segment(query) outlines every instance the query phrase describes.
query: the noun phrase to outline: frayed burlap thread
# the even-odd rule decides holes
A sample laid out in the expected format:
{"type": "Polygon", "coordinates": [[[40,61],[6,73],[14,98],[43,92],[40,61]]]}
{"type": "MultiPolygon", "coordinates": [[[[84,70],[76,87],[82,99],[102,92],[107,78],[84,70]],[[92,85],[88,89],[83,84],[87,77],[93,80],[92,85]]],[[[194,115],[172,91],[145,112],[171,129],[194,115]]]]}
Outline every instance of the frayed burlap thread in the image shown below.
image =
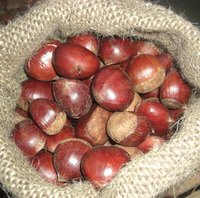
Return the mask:
{"type": "Polygon", "coordinates": [[[4,27],[0,26],[0,160],[0,181],[8,191],[12,192],[14,196],[21,198],[55,198],[59,197],[74,198],[144,198],[155,197],[169,188],[194,174],[200,165],[200,102],[198,98],[192,101],[185,115],[178,133],[168,143],[157,149],[131,162],[124,167],[113,181],[104,189],[100,191],[95,190],[92,185],[86,182],[78,182],[67,186],[63,188],[47,183],[31,168],[20,151],[8,137],[14,125],[18,120],[13,110],[19,97],[20,87],[20,82],[26,78],[23,69],[25,62],[38,48],[48,38],[58,37],[62,39],[73,34],[89,31],[94,32],[98,35],[109,36],[117,35],[125,37],[134,36],[152,40],[168,49],[180,66],[180,70],[187,81],[193,85],[198,90],[200,86],[200,31],[190,23],[168,9],[139,0],[53,0],[49,1],[47,0],[37,5],[22,17],[18,18],[4,27]]]}

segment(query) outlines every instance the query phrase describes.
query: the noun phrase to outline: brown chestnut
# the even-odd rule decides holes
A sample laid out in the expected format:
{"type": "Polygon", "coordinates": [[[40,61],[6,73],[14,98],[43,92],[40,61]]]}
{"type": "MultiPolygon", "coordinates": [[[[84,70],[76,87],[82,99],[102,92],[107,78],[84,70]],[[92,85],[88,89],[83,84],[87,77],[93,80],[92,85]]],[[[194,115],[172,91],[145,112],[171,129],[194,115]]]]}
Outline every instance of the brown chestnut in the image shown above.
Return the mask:
{"type": "Polygon", "coordinates": [[[165,78],[165,70],[160,62],[156,56],[143,54],[137,56],[132,59],[126,69],[126,71],[130,78],[133,84],[133,88],[139,93],[146,93],[150,92],[159,87],[160,87],[163,82],[165,78]]]}
{"type": "Polygon", "coordinates": [[[100,59],[107,65],[116,64],[116,63],[120,63],[127,60],[128,59],[132,56],[133,52],[132,46],[133,44],[132,40],[128,38],[122,38],[118,37],[112,38],[113,37],[108,37],[106,38],[105,38],[100,41],[99,54],[100,59]]]}
{"type": "Polygon", "coordinates": [[[125,109],[129,106],[132,101],[134,96],[134,92],[132,88],[132,85],[126,73],[119,66],[112,65],[101,68],[95,76],[94,76],[91,87],[93,96],[97,103],[104,108],[110,111],[121,111],[125,109]]]}
{"type": "Polygon", "coordinates": [[[44,98],[48,99],[53,100],[53,96],[52,83],[50,82],[44,82],[32,79],[30,79],[23,81],[21,84],[21,90],[20,97],[18,101],[18,104],[23,110],[28,111],[29,105],[29,103],[33,100],[40,98],[44,98]]]}
{"type": "Polygon", "coordinates": [[[56,101],[60,106],[66,113],[69,116],[76,119],[81,117],[88,113],[92,105],[92,100],[90,94],[90,90],[88,86],[83,82],[79,80],[73,79],[59,78],[61,79],[59,79],[53,83],[53,90],[54,96],[56,101]]]}
{"type": "Polygon", "coordinates": [[[181,75],[177,70],[173,69],[167,75],[160,89],[160,99],[161,101],[167,108],[172,109],[178,109],[184,107],[188,102],[191,95],[191,87],[182,79],[181,75]]]}
{"type": "Polygon", "coordinates": [[[138,116],[132,112],[128,112],[124,111],[125,112],[114,112],[110,117],[108,120],[107,125],[107,132],[110,138],[117,143],[126,146],[136,146],[139,144],[150,134],[151,130],[150,122],[143,116],[138,116]]]}
{"type": "Polygon", "coordinates": [[[48,135],[54,135],[60,132],[61,128],[62,129],[66,122],[66,116],[65,112],[60,109],[59,107],[54,101],[46,99],[40,98],[35,100],[34,100],[30,103],[30,107],[29,111],[31,115],[31,116],[40,129],[48,135]]]}
{"type": "Polygon", "coordinates": [[[27,119],[18,123],[13,130],[11,134],[11,138],[19,148],[20,148],[24,155],[28,157],[29,158],[33,157],[36,153],[43,149],[46,141],[46,136],[32,120],[28,119],[27,119]]]}
{"type": "Polygon", "coordinates": [[[41,48],[29,59],[25,67],[25,70],[28,75],[33,78],[37,80],[46,81],[51,81],[56,79],[57,77],[57,75],[52,64],[52,58],[54,50],[58,47],[57,46],[61,44],[59,41],[53,40],[54,41],[50,41],[47,43],[43,44],[41,48]]]}
{"type": "Polygon", "coordinates": [[[84,47],[90,51],[97,55],[98,53],[99,45],[99,41],[97,37],[94,34],[88,33],[84,34],[81,34],[73,36],[69,38],[68,42],[71,43],[78,45],[80,45],[84,47]]]}
{"type": "Polygon", "coordinates": [[[55,135],[47,136],[46,142],[45,144],[45,148],[49,151],[53,153],[55,150],[57,146],[57,145],[66,140],[70,138],[75,138],[74,129],[73,127],[68,126],[64,126],[59,133],[55,135]]]}
{"type": "Polygon", "coordinates": [[[97,145],[102,145],[106,143],[108,139],[106,131],[106,124],[108,119],[111,114],[110,112],[97,105],[93,105],[89,113],[79,119],[76,125],[75,130],[76,137],[83,139],[87,141],[94,146],[97,145]]]}
{"type": "Polygon", "coordinates": [[[80,165],[83,155],[89,151],[92,147],[89,143],[81,139],[75,138],[70,138],[72,139],[68,139],[61,143],[57,146],[54,152],[53,160],[55,168],[57,172],[58,178],[59,181],[64,182],[75,180],[79,180],[81,178],[81,174],[80,165]]]}
{"type": "Polygon", "coordinates": [[[93,53],[87,49],[79,45],[78,45],[71,43],[63,43],[56,48],[53,55],[53,61],[54,67],[57,73],[62,76],[67,78],[74,79],[83,79],[88,78],[92,76],[96,73],[100,66],[100,62],[97,56],[93,53]]]}
{"type": "Polygon", "coordinates": [[[81,164],[81,171],[83,175],[84,179],[85,179],[91,182],[95,187],[100,188],[106,186],[116,175],[119,171],[126,163],[130,161],[130,157],[128,153],[122,149],[114,146],[96,146],[98,147],[94,147],[84,155],[81,164]]]}

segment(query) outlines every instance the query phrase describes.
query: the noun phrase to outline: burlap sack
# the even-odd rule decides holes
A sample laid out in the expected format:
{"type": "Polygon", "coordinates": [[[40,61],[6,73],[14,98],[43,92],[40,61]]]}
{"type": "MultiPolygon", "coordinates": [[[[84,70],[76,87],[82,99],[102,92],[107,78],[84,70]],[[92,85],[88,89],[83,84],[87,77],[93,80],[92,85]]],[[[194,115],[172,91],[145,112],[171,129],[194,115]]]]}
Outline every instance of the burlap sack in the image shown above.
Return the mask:
{"type": "Polygon", "coordinates": [[[8,191],[12,192],[16,196],[20,198],[55,198],[59,197],[80,198],[118,198],[122,197],[127,198],[135,198],[140,197],[144,198],[155,197],[170,187],[191,176],[199,168],[200,162],[200,103],[198,99],[192,102],[181,125],[179,133],[165,145],[158,150],[148,153],[143,157],[129,163],[117,176],[109,186],[99,192],[94,189],[89,183],[76,183],[63,188],[47,183],[31,168],[17,147],[9,140],[9,134],[17,120],[13,110],[16,104],[19,94],[20,83],[25,77],[23,70],[24,62],[41,44],[48,36],[52,37],[60,36],[65,37],[72,34],[87,31],[92,31],[102,35],[138,36],[144,38],[151,39],[162,45],[169,50],[180,65],[182,73],[187,80],[198,89],[200,85],[200,33],[196,27],[167,9],[138,0],[50,0],[45,1],[41,4],[36,6],[25,15],[19,18],[5,27],[0,27],[0,141],[0,181],[8,191]]]}

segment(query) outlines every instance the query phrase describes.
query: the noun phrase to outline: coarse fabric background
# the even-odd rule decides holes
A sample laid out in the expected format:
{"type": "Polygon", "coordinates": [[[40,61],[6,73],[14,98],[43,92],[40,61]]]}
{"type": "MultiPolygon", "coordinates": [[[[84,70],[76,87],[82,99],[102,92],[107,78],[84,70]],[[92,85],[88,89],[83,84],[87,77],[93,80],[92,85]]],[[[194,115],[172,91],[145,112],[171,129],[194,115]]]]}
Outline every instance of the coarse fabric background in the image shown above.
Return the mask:
{"type": "Polygon", "coordinates": [[[49,38],[65,38],[70,35],[89,31],[94,32],[98,35],[107,36],[119,35],[123,37],[136,36],[140,38],[149,39],[166,48],[173,56],[180,67],[180,71],[184,77],[191,85],[195,87],[195,92],[198,92],[200,85],[200,31],[190,23],[170,10],[141,0],[50,0],[46,0],[32,8],[28,13],[5,26],[0,26],[0,181],[8,191],[18,198],[58,198],[62,197],[71,198],[145,198],[156,197],[161,194],[169,188],[190,177],[200,168],[200,102],[197,94],[194,94],[189,106],[179,127],[179,132],[167,143],[140,158],[135,159],[126,165],[113,180],[110,185],[99,191],[95,190],[92,185],[87,182],[78,182],[67,186],[63,188],[46,182],[33,170],[21,152],[9,138],[10,133],[13,128],[15,123],[19,121],[14,111],[20,92],[20,82],[26,79],[23,68],[26,60],[49,38]]]}

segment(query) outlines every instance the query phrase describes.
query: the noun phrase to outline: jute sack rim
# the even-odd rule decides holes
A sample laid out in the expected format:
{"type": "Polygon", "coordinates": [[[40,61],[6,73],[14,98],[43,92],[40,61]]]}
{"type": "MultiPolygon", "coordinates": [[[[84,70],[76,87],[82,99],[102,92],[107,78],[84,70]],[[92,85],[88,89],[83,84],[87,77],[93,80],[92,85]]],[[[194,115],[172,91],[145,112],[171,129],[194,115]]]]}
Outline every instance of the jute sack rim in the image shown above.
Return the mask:
{"type": "Polygon", "coordinates": [[[189,22],[165,8],[142,1],[134,0],[127,1],[123,0],[96,0],[92,1],[86,0],[57,0],[45,1],[31,9],[28,13],[12,22],[5,27],[1,27],[0,32],[0,94],[0,110],[1,115],[0,136],[0,180],[8,190],[18,197],[101,197],[144,197],[155,197],[177,183],[191,176],[199,167],[199,155],[200,151],[199,138],[199,115],[200,105],[198,99],[191,103],[190,107],[185,114],[184,121],[181,126],[180,131],[170,142],[138,159],[129,163],[106,188],[101,191],[97,191],[88,183],[76,183],[63,188],[47,183],[31,169],[21,153],[10,140],[8,135],[16,121],[13,111],[19,95],[19,83],[22,78],[23,80],[22,69],[24,62],[41,44],[48,37],[55,37],[58,33],[64,37],[69,35],[87,31],[93,31],[100,35],[138,36],[147,39],[153,40],[165,46],[173,55],[179,63],[181,71],[187,80],[196,87],[200,88],[200,77],[198,64],[200,59],[200,34],[198,29],[189,22]]]}

